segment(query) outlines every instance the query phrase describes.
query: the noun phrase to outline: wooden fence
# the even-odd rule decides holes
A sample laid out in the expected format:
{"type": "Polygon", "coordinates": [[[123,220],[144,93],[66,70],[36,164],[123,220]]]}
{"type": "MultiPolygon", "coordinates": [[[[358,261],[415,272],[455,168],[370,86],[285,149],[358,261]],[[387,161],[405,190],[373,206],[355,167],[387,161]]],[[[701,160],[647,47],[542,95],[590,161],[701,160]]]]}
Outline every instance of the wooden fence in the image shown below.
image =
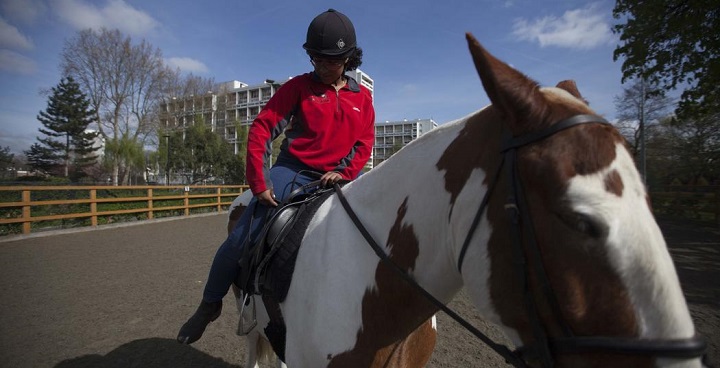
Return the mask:
{"type": "MultiPolygon", "coordinates": [[[[227,209],[234,198],[249,187],[240,185],[200,186],[181,186],[174,186],[25,186],[0,186],[0,235],[23,234],[52,229],[99,225],[112,223],[143,220],[161,217],[181,216],[227,209]]],[[[700,221],[720,227],[720,186],[673,186],[661,188],[651,192],[653,211],[657,214],[700,221]]]]}
{"type": "Polygon", "coordinates": [[[667,186],[655,188],[650,193],[654,213],[677,218],[687,219],[709,224],[720,228],[720,185],[709,185],[705,186],[667,186]]]}
{"type": "Polygon", "coordinates": [[[191,186],[177,186],[0,186],[0,235],[25,234],[41,230],[86,226],[96,226],[116,222],[132,221],[174,216],[188,216],[192,214],[226,210],[234,199],[248,187],[243,185],[191,186]]]}

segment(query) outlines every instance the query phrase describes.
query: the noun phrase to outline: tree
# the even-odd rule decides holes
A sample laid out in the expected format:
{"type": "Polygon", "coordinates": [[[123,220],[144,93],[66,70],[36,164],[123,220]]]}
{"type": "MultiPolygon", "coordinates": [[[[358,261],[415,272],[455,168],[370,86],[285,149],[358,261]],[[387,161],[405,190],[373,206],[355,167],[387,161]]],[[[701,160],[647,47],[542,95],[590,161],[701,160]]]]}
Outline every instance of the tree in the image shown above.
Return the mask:
{"type": "Polygon", "coordinates": [[[638,77],[657,84],[667,91],[679,88],[685,88],[675,114],[682,119],[695,119],[715,115],[720,111],[720,28],[720,7],[717,0],[666,0],[658,2],[635,0],[616,0],[613,16],[626,22],[613,26],[613,32],[620,35],[620,43],[614,51],[614,60],[625,58],[622,66],[623,80],[638,77]]]}
{"type": "Polygon", "coordinates": [[[105,166],[119,170],[112,173],[117,172],[119,178],[121,178],[120,184],[126,185],[130,183],[130,179],[133,173],[145,171],[145,163],[143,149],[143,145],[128,135],[124,135],[106,143],[106,153],[104,157],[104,162],[105,166]]]}
{"type": "Polygon", "coordinates": [[[126,181],[126,176],[132,169],[121,165],[134,161],[135,157],[123,157],[124,154],[132,154],[133,150],[128,149],[128,141],[134,145],[144,145],[147,136],[155,132],[153,124],[158,105],[168,84],[167,80],[176,76],[172,70],[164,65],[161,51],[143,40],[135,45],[129,37],[125,37],[117,30],[102,29],[98,32],[89,29],[78,32],[75,38],[67,41],[63,50],[61,66],[64,73],[75,78],[88,95],[97,115],[99,133],[105,138],[107,155],[112,158],[112,178],[114,186],[126,181]]]}
{"type": "Polygon", "coordinates": [[[0,147],[0,178],[4,179],[7,177],[12,176],[10,171],[13,169],[13,165],[15,157],[15,155],[10,152],[10,147],[3,147],[5,148],[0,147]]]}
{"type": "Polygon", "coordinates": [[[199,118],[195,124],[189,127],[184,131],[176,131],[170,135],[170,166],[173,172],[183,174],[186,183],[196,183],[220,177],[224,177],[233,159],[232,147],[223,138],[211,131],[209,127],[199,118]]]}
{"type": "MultiPolygon", "coordinates": [[[[249,125],[242,125],[239,120],[234,123],[236,133],[237,151],[233,156],[226,171],[224,177],[226,183],[235,184],[246,184],[246,168],[247,146],[247,140],[249,128],[249,125]]],[[[275,147],[273,144],[273,150],[275,147]]]]}
{"type": "Polygon", "coordinates": [[[46,173],[58,174],[75,179],[82,176],[83,167],[90,165],[96,160],[94,142],[95,135],[86,131],[87,127],[95,121],[95,113],[90,107],[90,102],[71,76],[63,79],[58,85],[52,88],[52,92],[46,110],[40,112],[37,118],[44,127],[38,130],[46,136],[37,138],[39,143],[35,143],[26,153],[32,167],[36,170],[46,173]],[[60,168],[59,172],[54,172],[60,168]]]}
{"type": "Polygon", "coordinates": [[[621,133],[627,140],[634,158],[635,158],[643,178],[647,178],[647,168],[646,161],[647,151],[645,142],[652,133],[651,128],[668,115],[669,110],[672,106],[672,100],[664,95],[664,91],[658,88],[656,84],[647,82],[642,79],[637,79],[628,87],[623,89],[623,94],[614,98],[615,106],[618,113],[618,121],[616,125],[621,133]]]}
{"type": "Polygon", "coordinates": [[[667,141],[670,148],[677,160],[673,172],[674,176],[687,183],[696,184],[703,180],[717,181],[720,177],[720,131],[717,126],[720,115],[703,119],[689,119],[685,120],[671,119],[666,123],[667,141]]]}

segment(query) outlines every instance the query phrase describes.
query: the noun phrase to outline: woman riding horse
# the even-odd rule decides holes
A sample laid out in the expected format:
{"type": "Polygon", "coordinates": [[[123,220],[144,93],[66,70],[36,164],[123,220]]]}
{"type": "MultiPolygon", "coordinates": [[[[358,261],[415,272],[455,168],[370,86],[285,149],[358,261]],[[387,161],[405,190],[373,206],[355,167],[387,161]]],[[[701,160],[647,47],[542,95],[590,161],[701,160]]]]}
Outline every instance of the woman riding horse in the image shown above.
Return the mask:
{"type": "Polygon", "coordinates": [[[238,263],[243,249],[251,239],[255,239],[268,210],[286,198],[296,187],[318,179],[311,174],[320,171],[322,186],[356,178],[369,159],[374,141],[374,108],[369,90],[344,73],[360,66],[362,62],[362,49],[357,47],[355,29],[349,18],[336,10],[330,9],[314,18],[308,28],[304,47],[314,68],[313,72],[297,76],[286,82],[268,102],[253,122],[248,134],[247,163],[247,178],[254,197],[234,231],[219,248],[214,259],[200,305],[197,310],[182,327],[177,337],[178,342],[189,344],[198,340],[209,323],[220,316],[223,300],[238,273],[238,263]],[[268,171],[273,142],[284,131],[286,136],[275,165],[268,171]]]}

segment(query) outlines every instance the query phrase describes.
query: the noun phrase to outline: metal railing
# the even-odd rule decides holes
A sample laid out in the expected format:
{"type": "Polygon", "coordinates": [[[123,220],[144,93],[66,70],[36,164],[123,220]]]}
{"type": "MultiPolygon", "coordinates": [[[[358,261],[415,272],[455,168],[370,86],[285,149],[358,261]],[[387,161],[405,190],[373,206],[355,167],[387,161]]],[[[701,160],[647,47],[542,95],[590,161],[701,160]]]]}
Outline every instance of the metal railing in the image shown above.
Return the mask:
{"type": "Polygon", "coordinates": [[[176,216],[186,216],[197,213],[221,211],[227,208],[238,195],[249,187],[243,185],[172,185],[168,186],[14,186],[0,187],[0,235],[17,234],[29,234],[34,231],[62,227],[96,226],[102,224],[176,216]]]}

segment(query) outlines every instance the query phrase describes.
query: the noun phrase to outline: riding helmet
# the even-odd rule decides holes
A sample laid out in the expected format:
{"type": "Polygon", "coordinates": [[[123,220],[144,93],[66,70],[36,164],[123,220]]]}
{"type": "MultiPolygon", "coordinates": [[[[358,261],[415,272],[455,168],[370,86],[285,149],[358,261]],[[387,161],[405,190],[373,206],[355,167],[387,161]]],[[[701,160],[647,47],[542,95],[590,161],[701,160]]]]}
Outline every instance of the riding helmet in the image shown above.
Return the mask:
{"type": "Polygon", "coordinates": [[[353,51],[356,47],[356,36],[354,26],[348,17],[332,8],[315,17],[308,27],[306,41],[303,47],[309,53],[321,55],[342,57],[353,51]]]}

